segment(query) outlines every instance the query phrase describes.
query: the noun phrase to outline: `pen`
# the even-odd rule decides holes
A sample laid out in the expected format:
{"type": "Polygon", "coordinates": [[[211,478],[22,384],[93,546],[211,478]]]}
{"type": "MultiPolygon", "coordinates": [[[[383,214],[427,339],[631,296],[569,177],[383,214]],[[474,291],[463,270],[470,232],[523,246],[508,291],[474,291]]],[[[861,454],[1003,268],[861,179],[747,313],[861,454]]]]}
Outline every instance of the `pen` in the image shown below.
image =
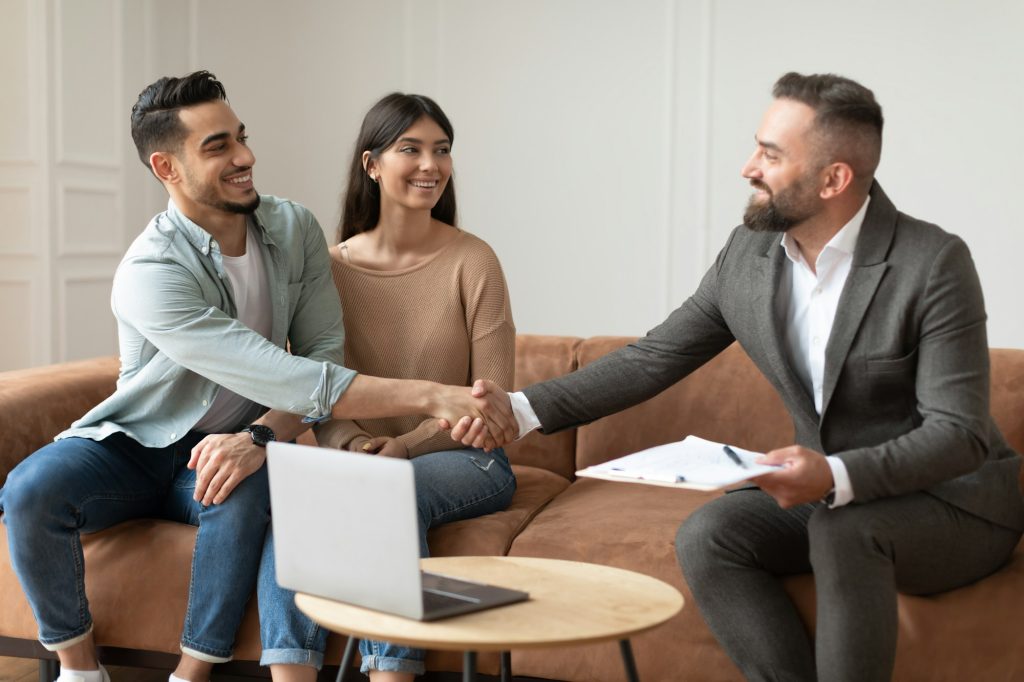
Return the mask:
{"type": "Polygon", "coordinates": [[[723,445],[723,449],[726,455],[735,463],[739,466],[743,468],[748,468],[746,464],[742,461],[736,452],[728,445],[723,445]]]}

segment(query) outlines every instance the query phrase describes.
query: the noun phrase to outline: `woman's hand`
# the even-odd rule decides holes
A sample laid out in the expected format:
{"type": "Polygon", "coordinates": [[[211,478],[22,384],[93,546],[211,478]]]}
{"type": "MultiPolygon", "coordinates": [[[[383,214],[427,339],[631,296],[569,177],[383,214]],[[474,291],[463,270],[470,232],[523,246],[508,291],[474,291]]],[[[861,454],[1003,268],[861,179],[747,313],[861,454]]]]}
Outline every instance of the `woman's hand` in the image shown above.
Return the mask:
{"type": "Polygon", "coordinates": [[[381,456],[408,459],[409,453],[407,446],[396,438],[382,436],[372,438],[366,441],[359,447],[359,451],[370,454],[376,454],[381,456]]]}

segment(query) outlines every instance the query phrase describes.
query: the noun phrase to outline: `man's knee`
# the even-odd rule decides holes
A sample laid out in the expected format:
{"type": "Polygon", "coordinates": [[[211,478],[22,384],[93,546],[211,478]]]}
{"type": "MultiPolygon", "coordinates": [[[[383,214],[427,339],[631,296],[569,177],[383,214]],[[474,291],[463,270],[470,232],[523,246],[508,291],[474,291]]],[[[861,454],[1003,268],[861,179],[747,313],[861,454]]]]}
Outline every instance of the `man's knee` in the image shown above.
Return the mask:
{"type": "Polygon", "coordinates": [[[38,452],[24,460],[10,472],[0,495],[0,503],[4,512],[5,520],[8,524],[23,523],[31,524],[37,519],[54,514],[63,508],[70,510],[71,506],[63,494],[67,490],[61,478],[59,468],[52,467],[46,457],[36,457],[38,452]]]}
{"type": "Polygon", "coordinates": [[[248,515],[265,513],[269,519],[270,503],[269,487],[266,464],[241,481],[221,505],[226,509],[237,510],[238,514],[248,515]]]}
{"type": "Polygon", "coordinates": [[[675,541],[677,559],[688,581],[694,580],[705,570],[710,568],[715,551],[722,547],[723,530],[727,530],[728,523],[719,505],[706,504],[693,512],[679,527],[675,541]]]}
{"type": "Polygon", "coordinates": [[[817,569],[829,565],[851,564],[854,556],[864,556],[870,554],[889,554],[890,550],[886,532],[886,522],[876,514],[872,513],[869,505],[852,505],[833,509],[822,506],[811,515],[808,525],[808,532],[811,562],[817,569]]]}

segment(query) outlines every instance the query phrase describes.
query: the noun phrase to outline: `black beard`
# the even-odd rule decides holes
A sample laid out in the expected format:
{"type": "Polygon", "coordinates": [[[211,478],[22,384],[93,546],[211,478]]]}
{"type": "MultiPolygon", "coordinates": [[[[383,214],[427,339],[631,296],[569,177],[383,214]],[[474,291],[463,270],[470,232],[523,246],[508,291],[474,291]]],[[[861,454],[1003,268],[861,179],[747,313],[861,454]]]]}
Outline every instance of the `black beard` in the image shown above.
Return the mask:
{"type": "Polygon", "coordinates": [[[219,202],[215,207],[231,213],[248,215],[253,214],[260,204],[261,198],[257,193],[253,200],[245,204],[230,202],[219,202]]]}
{"type": "Polygon", "coordinates": [[[763,203],[757,203],[753,195],[748,202],[743,218],[744,223],[751,231],[777,233],[786,232],[804,220],[804,217],[796,218],[782,213],[771,199],[763,203]]]}

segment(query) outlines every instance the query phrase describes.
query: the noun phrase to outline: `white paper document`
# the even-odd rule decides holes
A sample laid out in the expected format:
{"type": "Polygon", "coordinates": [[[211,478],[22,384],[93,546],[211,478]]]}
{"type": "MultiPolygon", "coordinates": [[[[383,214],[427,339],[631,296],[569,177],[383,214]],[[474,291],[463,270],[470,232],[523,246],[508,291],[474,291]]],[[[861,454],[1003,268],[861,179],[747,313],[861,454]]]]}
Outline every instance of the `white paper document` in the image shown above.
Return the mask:
{"type": "Polygon", "coordinates": [[[782,468],[775,465],[756,464],[754,460],[759,453],[710,441],[691,435],[681,441],[658,446],[575,472],[577,476],[709,490],[725,487],[782,468]],[[736,458],[729,455],[730,450],[736,458]]]}

